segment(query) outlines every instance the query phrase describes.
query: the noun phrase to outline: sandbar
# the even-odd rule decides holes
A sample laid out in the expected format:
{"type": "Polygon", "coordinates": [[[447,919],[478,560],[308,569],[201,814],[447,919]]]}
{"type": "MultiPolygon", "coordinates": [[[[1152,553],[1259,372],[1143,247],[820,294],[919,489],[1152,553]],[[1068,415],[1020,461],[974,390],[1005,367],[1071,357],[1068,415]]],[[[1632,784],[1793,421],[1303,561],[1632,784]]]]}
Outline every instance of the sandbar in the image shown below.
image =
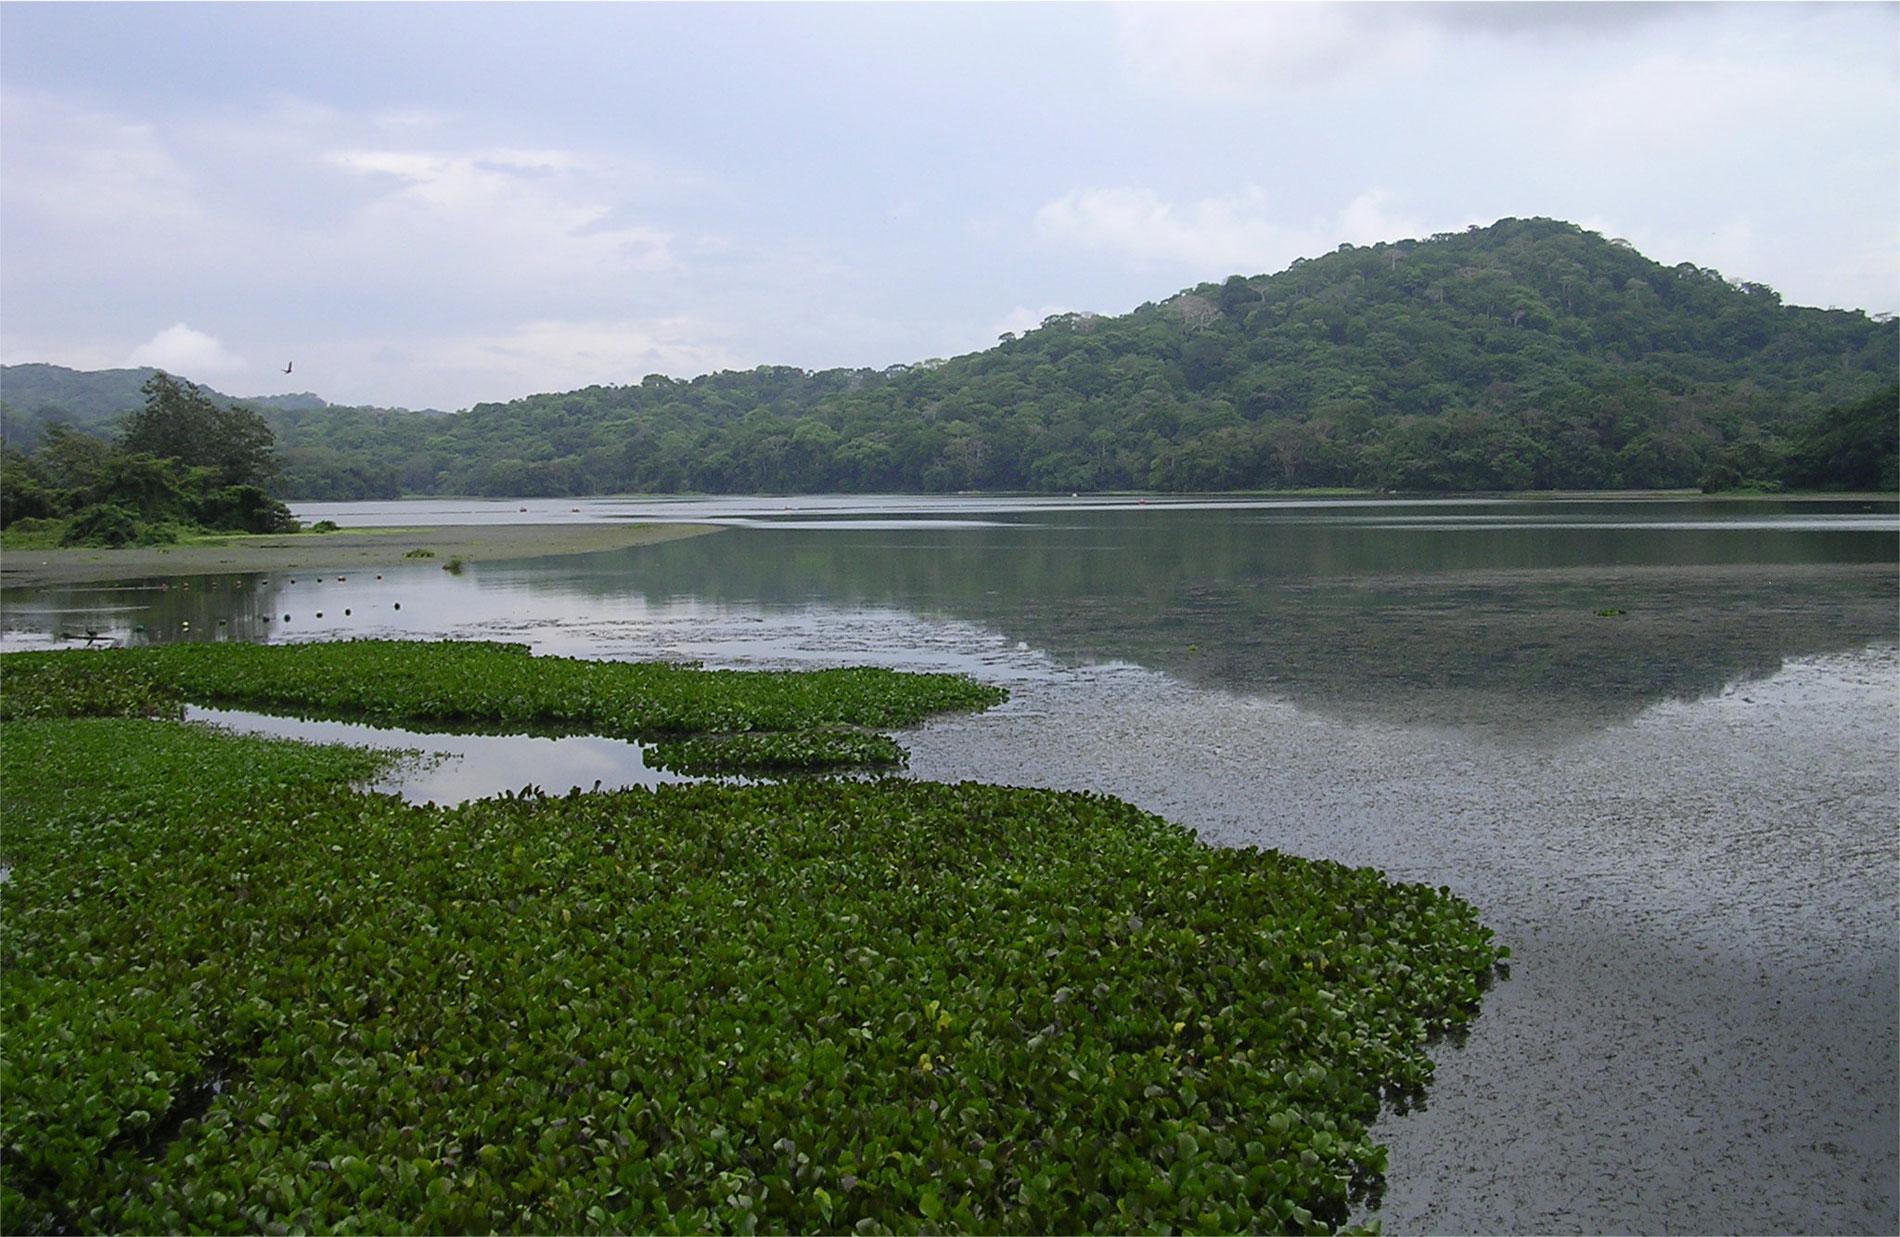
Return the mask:
{"type": "Polygon", "coordinates": [[[116,548],[83,547],[9,550],[0,553],[0,587],[29,587],[172,575],[238,573],[386,566],[404,563],[412,550],[428,549],[440,564],[456,557],[469,562],[587,553],[662,542],[719,531],[719,526],[691,524],[570,523],[566,524],[481,524],[380,528],[352,528],[326,533],[243,535],[175,545],[116,548]]]}

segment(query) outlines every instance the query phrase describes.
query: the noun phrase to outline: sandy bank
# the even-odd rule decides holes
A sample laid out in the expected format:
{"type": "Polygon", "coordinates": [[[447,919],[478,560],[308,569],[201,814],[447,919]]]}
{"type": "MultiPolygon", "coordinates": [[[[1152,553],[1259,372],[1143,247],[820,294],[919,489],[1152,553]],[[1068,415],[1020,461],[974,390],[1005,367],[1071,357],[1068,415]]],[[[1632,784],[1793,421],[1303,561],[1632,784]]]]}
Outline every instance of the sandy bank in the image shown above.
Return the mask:
{"type": "Polygon", "coordinates": [[[237,536],[192,544],[115,549],[79,548],[7,551],[0,555],[0,588],[159,576],[372,567],[403,563],[411,550],[430,549],[439,563],[457,556],[469,562],[594,552],[667,541],[719,531],[716,526],[675,524],[595,524],[517,525],[494,524],[355,529],[319,534],[237,536]]]}

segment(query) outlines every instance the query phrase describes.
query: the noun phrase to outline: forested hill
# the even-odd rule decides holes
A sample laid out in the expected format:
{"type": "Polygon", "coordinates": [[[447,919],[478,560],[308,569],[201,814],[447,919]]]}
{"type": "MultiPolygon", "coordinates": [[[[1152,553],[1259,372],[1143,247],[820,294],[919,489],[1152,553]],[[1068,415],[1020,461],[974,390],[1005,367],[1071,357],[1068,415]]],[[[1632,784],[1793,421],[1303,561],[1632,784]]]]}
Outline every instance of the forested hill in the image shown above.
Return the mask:
{"type": "MultiPolygon", "coordinates": [[[[82,371],[42,362],[0,366],[0,433],[9,445],[30,450],[48,426],[55,424],[101,433],[145,403],[143,385],[159,371],[151,367],[82,371]]],[[[344,410],[310,392],[254,397],[233,397],[203,385],[203,394],[217,402],[253,408],[261,412],[344,410]]],[[[373,414],[390,410],[362,409],[354,410],[373,414]]]]}
{"type": "MultiPolygon", "coordinates": [[[[1821,413],[1882,392],[1900,370],[1900,326],[1855,312],[1785,307],[1774,290],[1687,265],[1665,268],[1617,241],[1554,220],[1506,220],[1484,229],[1337,251],[1277,273],[1202,285],[1119,317],[1067,314],[978,354],[879,371],[767,369],[537,396],[445,417],[324,410],[271,412],[294,495],[314,498],[419,493],[557,495],[627,491],[1204,490],[1328,486],[1413,490],[1672,487],[1795,476],[1787,461],[1820,450],[1821,413]]],[[[1855,425],[1890,425],[1878,410],[1855,425]]]]}

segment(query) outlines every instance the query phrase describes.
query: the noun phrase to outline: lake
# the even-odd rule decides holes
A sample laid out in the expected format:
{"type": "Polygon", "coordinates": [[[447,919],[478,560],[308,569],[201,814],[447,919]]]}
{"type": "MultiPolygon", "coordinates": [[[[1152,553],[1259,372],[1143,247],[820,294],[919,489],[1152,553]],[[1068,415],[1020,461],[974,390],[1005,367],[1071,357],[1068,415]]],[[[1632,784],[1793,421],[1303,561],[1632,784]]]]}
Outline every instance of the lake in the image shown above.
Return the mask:
{"type": "Polygon", "coordinates": [[[655,519],[724,525],[716,534],[611,553],[470,566],[453,575],[434,562],[339,576],[203,576],[9,592],[0,606],[0,645],[31,648],[88,628],[117,641],[403,636],[518,639],[543,652],[757,667],[857,664],[965,671],[1011,688],[1013,700],[988,714],[942,718],[906,734],[914,776],[1107,791],[1189,825],[1213,844],[1272,846],[1448,887],[1474,903],[1516,956],[1462,1044],[1443,1043],[1427,1105],[1378,1125],[1392,1156],[1379,1218],[1391,1232],[1640,1230],[1892,1232],[1900,1228],[1894,1169],[1900,1146],[1900,517],[1892,500],[1100,500],[827,497],[303,505],[297,514],[352,525],[655,519]]]}

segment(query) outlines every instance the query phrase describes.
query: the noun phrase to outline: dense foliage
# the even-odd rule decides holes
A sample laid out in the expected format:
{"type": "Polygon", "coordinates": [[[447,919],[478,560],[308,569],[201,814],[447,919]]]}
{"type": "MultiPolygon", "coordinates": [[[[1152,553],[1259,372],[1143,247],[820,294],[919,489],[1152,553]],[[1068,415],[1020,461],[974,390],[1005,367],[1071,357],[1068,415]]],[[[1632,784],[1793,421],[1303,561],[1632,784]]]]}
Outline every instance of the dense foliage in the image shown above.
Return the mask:
{"type": "Polygon", "coordinates": [[[214,401],[195,385],[159,372],[143,385],[145,404],[126,419],[117,443],[59,425],[47,428],[31,457],[10,448],[0,451],[0,527],[9,530],[11,545],[29,538],[41,543],[112,546],[167,543],[201,532],[287,532],[298,528],[285,506],[267,492],[276,479],[272,432],[256,412],[214,401]]]}
{"type": "Polygon", "coordinates": [[[1828,410],[1810,419],[1793,433],[1777,470],[1789,485],[1812,488],[1835,487],[1844,489],[1893,491],[1900,488],[1900,433],[1896,433],[1896,409],[1900,409],[1900,385],[1892,385],[1848,407],[1828,410]]]}
{"type": "MultiPolygon", "coordinates": [[[[1783,306],[1774,290],[1687,264],[1665,268],[1621,243],[1551,220],[1506,220],[1486,229],[1339,251],[1271,275],[1206,284],[1118,318],[1067,313],[981,354],[878,371],[770,368],[543,395],[442,418],[382,412],[280,414],[276,421],[294,494],[312,499],[454,493],[506,496],[624,492],[749,492],[1159,489],[1172,491],[1341,486],[1431,491],[1698,486],[1718,464],[1745,480],[1773,480],[1786,441],[1814,412],[1861,398],[1900,372],[1900,327],[1859,313],[1783,306]]],[[[1801,484],[1841,488],[1849,477],[1805,472],[1801,484]]],[[[1882,440],[1898,437],[1890,402],[1882,440]]]]}
{"type": "Polygon", "coordinates": [[[1344,1221],[1350,1190],[1378,1177],[1384,1157],[1366,1133],[1383,1095],[1427,1082],[1426,1036],[1466,1019],[1499,953],[1468,907],[1442,892],[1271,852],[1209,850],[1180,829],[1106,797],[887,781],[493,799],[445,811],[346,790],[377,758],[136,719],[12,719],[0,750],[7,885],[0,992],[0,1226],[9,1231],[1325,1230],[1344,1221]]]}
{"type": "MultiPolygon", "coordinates": [[[[624,492],[823,492],[1147,489],[1181,491],[1345,486],[1420,491],[1635,488],[1782,484],[1854,488],[1864,474],[1836,455],[1802,455],[1794,440],[1816,413],[1864,398],[1900,373],[1900,325],[1862,313],[1784,306],[1773,289],[1686,263],[1666,268],[1618,242],[1559,221],[1507,219],[1486,228],[1367,247],[1348,246],[1269,276],[1231,276],[1115,317],[1071,312],[978,354],[886,368],[811,372],[781,366],[535,396],[452,414],[331,406],[313,397],[287,397],[262,408],[278,438],[287,494],[306,499],[392,498],[404,494],[542,496],[624,492]]],[[[60,388],[44,366],[9,366],[10,399],[46,399],[60,388]]],[[[1870,432],[1889,453],[1899,433],[1892,400],[1870,432]]],[[[17,432],[42,433],[49,410],[37,421],[9,409],[17,432]]],[[[101,407],[109,392],[74,386],[72,401],[101,407]]]]}
{"type": "Polygon", "coordinates": [[[893,740],[852,729],[901,727],[946,710],[986,708],[1003,701],[1008,693],[961,675],[908,673],[872,668],[785,672],[710,671],[683,664],[607,662],[531,655],[523,644],[362,640],[344,642],[267,645],[246,643],[178,644],[94,651],[79,657],[59,652],[0,655],[0,717],[175,715],[178,702],[246,705],[399,723],[470,723],[670,742],[661,745],[654,760],[682,772],[809,769],[899,765],[907,755],[893,740]]]}

